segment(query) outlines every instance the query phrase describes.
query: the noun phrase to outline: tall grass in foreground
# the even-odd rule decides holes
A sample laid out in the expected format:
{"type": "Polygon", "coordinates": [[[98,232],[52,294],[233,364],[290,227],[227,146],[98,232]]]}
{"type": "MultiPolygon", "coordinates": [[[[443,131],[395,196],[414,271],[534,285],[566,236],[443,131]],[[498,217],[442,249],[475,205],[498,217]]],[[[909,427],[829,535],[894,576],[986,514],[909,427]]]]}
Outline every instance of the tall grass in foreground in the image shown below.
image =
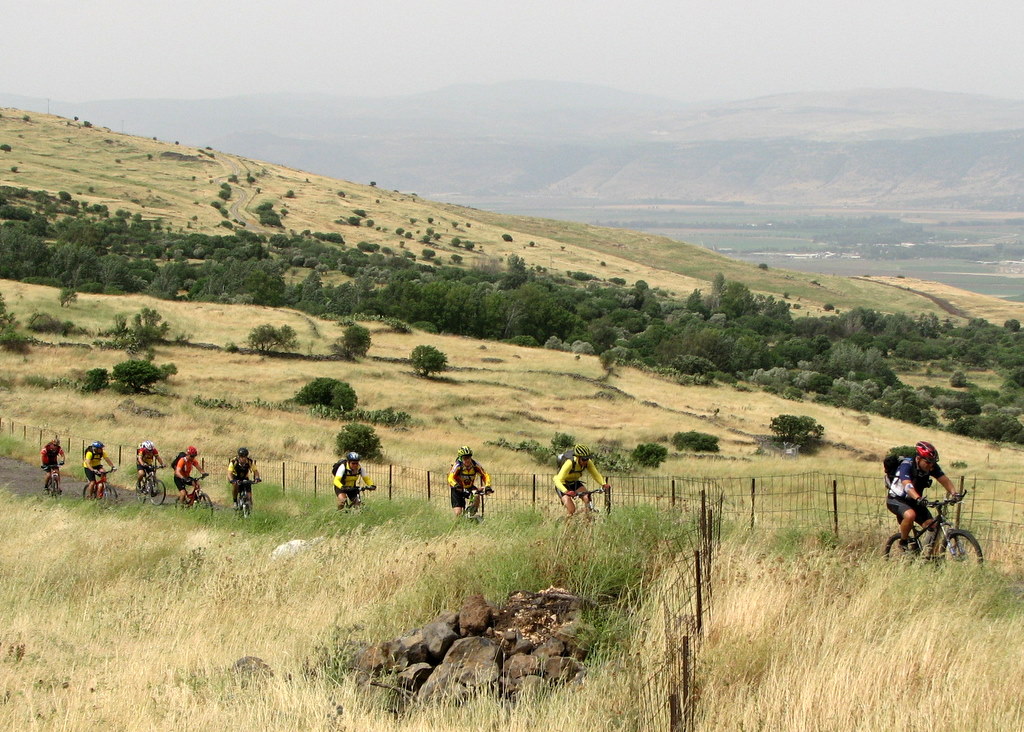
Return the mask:
{"type": "Polygon", "coordinates": [[[727,543],[719,560],[714,607],[708,633],[698,661],[699,730],[841,730],[938,729],[1003,730],[1024,728],[1024,709],[1018,699],[1024,677],[1024,659],[1019,652],[1024,642],[1024,604],[1011,579],[992,568],[891,564],[859,552],[855,554],[805,547],[794,552],[790,536],[781,552],[737,541],[727,543]]]}
{"type": "Polygon", "coordinates": [[[634,612],[640,605],[653,553],[673,551],[687,543],[691,527],[649,510],[627,511],[598,522],[558,522],[530,512],[491,517],[482,525],[453,522],[449,512],[417,504],[374,504],[360,514],[343,514],[299,500],[265,499],[253,521],[241,522],[224,510],[211,515],[142,506],[112,508],[97,504],[18,499],[0,493],[4,521],[0,528],[0,603],[5,621],[0,631],[0,728],[9,729],[242,729],[287,730],[321,728],[327,722],[350,729],[563,729],[584,724],[605,730],[632,708],[627,685],[602,669],[618,667],[619,650],[637,632],[634,612]],[[594,649],[589,680],[582,688],[556,690],[512,707],[487,697],[461,708],[431,707],[392,716],[378,692],[369,693],[337,670],[355,642],[388,639],[461,604],[466,595],[479,592],[498,604],[512,591],[541,589],[557,583],[596,601],[583,631],[594,649]],[[234,660],[246,655],[262,656],[276,672],[272,679],[246,684],[229,672],[234,660]],[[287,560],[271,561],[271,549],[288,539],[326,537],[307,552],[287,560]]]}

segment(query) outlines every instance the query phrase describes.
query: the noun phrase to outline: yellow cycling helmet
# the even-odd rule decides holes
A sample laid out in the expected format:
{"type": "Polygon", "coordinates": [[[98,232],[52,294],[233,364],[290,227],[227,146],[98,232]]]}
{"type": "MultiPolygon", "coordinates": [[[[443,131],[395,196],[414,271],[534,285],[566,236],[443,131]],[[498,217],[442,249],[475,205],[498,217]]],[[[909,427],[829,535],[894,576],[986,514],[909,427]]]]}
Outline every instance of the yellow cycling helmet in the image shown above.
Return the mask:
{"type": "Polygon", "coordinates": [[[592,452],[588,446],[581,444],[575,444],[573,450],[573,454],[578,458],[589,458],[592,456],[592,452]]]}

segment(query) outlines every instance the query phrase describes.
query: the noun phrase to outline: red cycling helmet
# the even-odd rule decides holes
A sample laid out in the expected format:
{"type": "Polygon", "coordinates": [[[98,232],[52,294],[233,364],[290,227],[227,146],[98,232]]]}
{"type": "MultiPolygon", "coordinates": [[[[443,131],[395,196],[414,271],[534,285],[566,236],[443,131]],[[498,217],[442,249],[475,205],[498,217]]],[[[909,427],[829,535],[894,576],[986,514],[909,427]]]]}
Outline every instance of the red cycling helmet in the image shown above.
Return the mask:
{"type": "Polygon", "coordinates": [[[193,446],[189,446],[186,451],[187,455],[195,457],[198,453],[197,449],[193,446]]]}
{"type": "Polygon", "coordinates": [[[917,455],[927,460],[934,462],[938,461],[939,455],[937,449],[930,443],[926,441],[920,441],[916,443],[917,455]]]}

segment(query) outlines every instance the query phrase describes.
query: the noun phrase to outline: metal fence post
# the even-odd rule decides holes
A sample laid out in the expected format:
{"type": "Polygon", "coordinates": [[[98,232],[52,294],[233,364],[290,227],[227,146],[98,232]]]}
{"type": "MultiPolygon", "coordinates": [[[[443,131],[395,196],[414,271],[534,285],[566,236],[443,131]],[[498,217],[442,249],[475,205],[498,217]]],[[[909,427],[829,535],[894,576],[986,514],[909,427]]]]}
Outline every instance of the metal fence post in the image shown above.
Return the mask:
{"type": "Polygon", "coordinates": [[[282,494],[286,493],[285,492],[286,474],[286,462],[282,460],[281,467],[281,482],[282,494]]]}
{"type": "Polygon", "coordinates": [[[750,500],[751,500],[750,529],[753,530],[755,521],[755,504],[756,482],[756,478],[751,478],[750,500]]]}
{"type": "Polygon", "coordinates": [[[832,481],[832,501],[833,507],[834,529],[834,534],[838,539],[839,533],[839,517],[838,510],[837,487],[837,482],[834,478],[832,481]]]}
{"type": "Polygon", "coordinates": [[[393,477],[393,466],[389,464],[388,477],[388,499],[392,501],[393,477]]]}
{"type": "Polygon", "coordinates": [[[431,496],[431,475],[429,469],[426,474],[426,479],[427,499],[429,503],[431,496]]]}
{"type": "Polygon", "coordinates": [[[313,486],[314,498],[318,497],[317,496],[317,487],[318,469],[317,471],[318,466],[314,463],[313,470],[313,486]]]}
{"type": "Polygon", "coordinates": [[[531,504],[534,508],[536,506],[537,492],[537,475],[533,473],[532,478],[532,491],[531,504]]]}

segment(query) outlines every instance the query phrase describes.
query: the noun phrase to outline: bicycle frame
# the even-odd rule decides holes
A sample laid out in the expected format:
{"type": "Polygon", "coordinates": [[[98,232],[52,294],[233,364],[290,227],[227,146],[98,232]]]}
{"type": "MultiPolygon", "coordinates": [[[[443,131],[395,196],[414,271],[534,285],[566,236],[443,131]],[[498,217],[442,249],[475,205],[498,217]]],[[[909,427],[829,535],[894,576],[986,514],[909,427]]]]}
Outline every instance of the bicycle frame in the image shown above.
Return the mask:
{"type": "Polygon", "coordinates": [[[61,478],[60,468],[63,463],[47,465],[45,468],[47,476],[45,491],[53,496],[57,496],[61,495],[61,488],[60,484],[61,478]],[[52,489],[50,486],[52,480],[52,489]]]}

